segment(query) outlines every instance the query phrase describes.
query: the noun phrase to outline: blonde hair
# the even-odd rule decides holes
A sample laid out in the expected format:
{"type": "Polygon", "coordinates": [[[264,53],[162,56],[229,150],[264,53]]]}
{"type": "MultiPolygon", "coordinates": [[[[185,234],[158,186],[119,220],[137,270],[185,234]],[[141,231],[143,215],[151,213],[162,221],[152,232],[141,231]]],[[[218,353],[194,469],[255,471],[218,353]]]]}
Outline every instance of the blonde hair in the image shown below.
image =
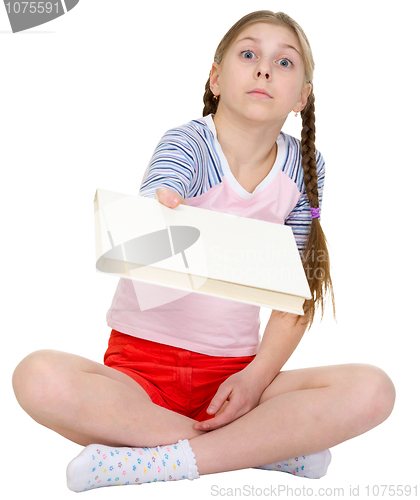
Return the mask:
{"type": "MultiPolygon", "coordinates": [[[[315,99],[313,91],[313,75],[315,66],[311,48],[308,40],[300,25],[285,13],[263,10],[250,13],[242,18],[230,28],[217,47],[214,58],[214,62],[218,63],[222,62],[227,50],[243,29],[254,23],[264,22],[287,27],[293,31],[299,40],[305,72],[305,83],[311,84],[311,90],[305,107],[301,112],[302,123],[301,144],[302,167],[304,172],[304,181],[310,207],[319,208],[318,185],[315,140],[315,99]]],[[[308,315],[309,327],[311,327],[314,319],[316,308],[320,306],[322,319],[324,312],[324,302],[326,295],[330,291],[333,308],[333,313],[335,318],[335,302],[330,271],[330,261],[327,246],[327,241],[318,217],[312,220],[310,231],[306,244],[301,256],[304,269],[310,288],[312,298],[305,301],[304,310],[308,315]]],[[[205,85],[203,116],[216,113],[220,101],[215,99],[210,87],[210,76],[205,85]]],[[[296,323],[300,320],[298,315],[296,323]]]]}

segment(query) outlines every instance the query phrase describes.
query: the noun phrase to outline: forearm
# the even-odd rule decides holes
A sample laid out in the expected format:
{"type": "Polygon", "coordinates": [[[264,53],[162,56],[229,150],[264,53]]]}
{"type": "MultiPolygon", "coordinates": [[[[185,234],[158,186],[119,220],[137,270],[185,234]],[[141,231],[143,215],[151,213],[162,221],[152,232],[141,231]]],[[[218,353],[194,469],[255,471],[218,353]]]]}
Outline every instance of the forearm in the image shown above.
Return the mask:
{"type": "Polygon", "coordinates": [[[253,360],[242,370],[232,375],[221,384],[209,407],[212,413],[216,414],[215,418],[194,424],[194,429],[209,431],[225,425],[248,412],[257,406],[262,394],[278,373],[297,346],[303,335],[307,325],[307,317],[300,317],[296,324],[296,315],[273,311],[263,336],[259,351],[253,360]]]}
{"type": "Polygon", "coordinates": [[[256,380],[258,380],[263,390],[269,385],[282,368],[294,351],[302,338],[307,326],[307,316],[300,316],[296,325],[296,315],[277,311],[273,311],[264,333],[258,353],[252,362],[248,367],[254,373],[256,380]]]}

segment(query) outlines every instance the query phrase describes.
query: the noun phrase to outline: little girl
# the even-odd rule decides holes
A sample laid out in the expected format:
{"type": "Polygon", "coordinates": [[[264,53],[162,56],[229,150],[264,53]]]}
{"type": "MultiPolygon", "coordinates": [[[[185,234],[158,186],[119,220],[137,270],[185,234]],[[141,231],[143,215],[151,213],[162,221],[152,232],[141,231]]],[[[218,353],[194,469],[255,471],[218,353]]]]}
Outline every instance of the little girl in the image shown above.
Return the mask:
{"type": "Polygon", "coordinates": [[[157,198],[160,203],[175,209],[179,203],[287,225],[293,230],[313,297],[305,303],[303,316],[273,311],[260,342],[258,307],[224,299],[173,290],[166,287],[120,279],[107,319],[112,331],[103,365],[75,355],[54,351],[38,351],[27,356],[16,368],[13,378],[14,393],[23,409],[41,424],[86,447],[67,467],[68,488],[76,492],[104,486],[197,478],[202,475],[248,468],[272,469],[317,479],[325,474],[330,461],[329,448],[368,431],[385,420],[394,408],[395,390],[390,378],[379,368],[358,364],[280,371],[300,341],[318,306],[324,311],[324,298],[329,290],[334,304],[326,241],[319,222],[324,182],[324,159],[315,148],[313,73],[314,66],[310,45],[300,26],[286,14],[261,11],[246,15],[229,30],[218,46],[205,91],[203,117],[168,131],[158,145],[143,179],[140,195],[157,198]],[[291,111],[302,114],[302,142],[280,131],[291,111]]]}

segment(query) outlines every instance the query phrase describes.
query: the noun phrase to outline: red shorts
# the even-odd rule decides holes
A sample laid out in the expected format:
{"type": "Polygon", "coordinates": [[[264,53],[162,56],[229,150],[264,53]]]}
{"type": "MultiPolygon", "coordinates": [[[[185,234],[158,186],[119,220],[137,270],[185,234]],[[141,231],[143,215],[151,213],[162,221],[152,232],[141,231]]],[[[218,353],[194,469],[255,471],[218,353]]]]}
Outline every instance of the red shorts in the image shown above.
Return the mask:
{"type": "Polygon", "coordinates": [[[105,365],[120,371],[131,377],[147,392],[153,403],[198,421],[206,420],[215,417],[206,413],[207,408],[222,382],[235,373],[242,370],[253,360],[255,356],[233,357],[225,357],[211,356],[131,336],[112,330],[104,360],[105,365]]]}

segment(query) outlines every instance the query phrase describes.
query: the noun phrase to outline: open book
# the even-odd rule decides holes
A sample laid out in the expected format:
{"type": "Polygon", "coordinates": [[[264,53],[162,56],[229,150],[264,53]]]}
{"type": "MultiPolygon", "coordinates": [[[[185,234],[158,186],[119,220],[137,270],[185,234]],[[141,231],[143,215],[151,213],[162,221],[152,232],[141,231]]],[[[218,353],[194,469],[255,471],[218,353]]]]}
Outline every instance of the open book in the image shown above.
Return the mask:
{"type": "Polygon", "coordinates": [[[124,194],[98,189],[94,199],[96,250],[96,271],[186,291],[210,295],[268,308],[302,315],[304,300],[312,298],[292,230],[287,226],[189,206],[181,205],[173,209],[163,205],[155,199],[124,194]]]}

